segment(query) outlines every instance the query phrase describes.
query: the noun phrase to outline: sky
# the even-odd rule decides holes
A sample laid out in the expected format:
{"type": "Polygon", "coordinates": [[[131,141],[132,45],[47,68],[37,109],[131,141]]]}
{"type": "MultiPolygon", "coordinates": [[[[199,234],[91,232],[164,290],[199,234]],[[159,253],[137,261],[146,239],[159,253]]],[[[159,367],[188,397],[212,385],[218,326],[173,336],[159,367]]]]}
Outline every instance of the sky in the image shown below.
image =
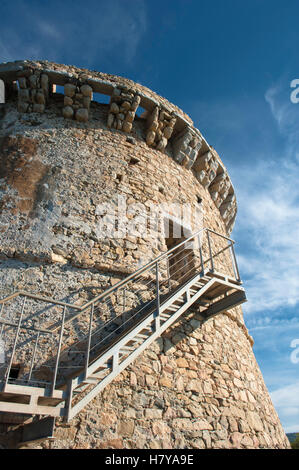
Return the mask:
{"type": "Polygon", "coordinates": [[[273,401],[286,432],[299,432],[299,283],[298,279],[299,267],[298,249],[299,245],[299,104],[291,97],[293,80],[299,79],[298,45],[299,41],[299,0],[159,0],[71,0],[50,0],[46,2],[34,0],[0,0],[0,62],[22,59],[44,59],[127,77],[152,89],[180,107],[191,117],[209,143],[217,150],[229,172],[237,195],[238,215],[232,236],[235,240],[238,260],[248,299],[243,308],[246,324],[255,341],[254,351],[273,401]]]}

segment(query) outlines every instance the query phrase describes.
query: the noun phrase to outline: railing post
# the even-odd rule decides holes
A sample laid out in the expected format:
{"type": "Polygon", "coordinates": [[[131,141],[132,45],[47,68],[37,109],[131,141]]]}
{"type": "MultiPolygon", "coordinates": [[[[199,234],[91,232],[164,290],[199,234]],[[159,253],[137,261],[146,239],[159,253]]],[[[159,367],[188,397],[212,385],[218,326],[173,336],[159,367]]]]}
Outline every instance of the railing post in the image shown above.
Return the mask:
{"type": "MultiPolygon", "coordinates": [[[[4,308],[4,302],[1,307],[0,316],[1,319],[3,314],[4,308]]],[[[4,327],[4,324],[1,324],[0,336],[2,336],[3,331],[4,327]]]]}
{"type": "Polygon", "coordinates": [[[167,269],[168,285],[168,292],[170,292],[171,283],[170,274],[170,269],[169,258],[167,255],[167,269]]]}
{"type": "Polygon", "coordinates": [[[112,360],[112,371],[116,373],[118,372],[119,368],[119,349],[118,349],[114,352],[112,360]]]}
{"type": "Polygon", "coordinates": [[[210,260],[211,264],[211,271],[214,272],[214,265],[212,252],[210,238],[209,231],[207,228],[207,236],[209,251],[210,260]]]}
{"type": "Polygon", "coordinates": [[[123,292],[123,313],[125,312],[126,306],[126,288],[124,285],[123,292]]]}
{"type": "Polygon", "coordinates": [[[55,390],[57,375],[59,361],[61,348],[63,335],[64,331],[64,326],[66,311],[66,306],[64,306],[62,318],[61,328],[60,332],[59,341],[58,347],[56,360],[54,372],[52,387],[51,392],[53,397],[53,395],[55,390]]]}
{"type": "Polygon", "coordinates": [[[64,421],[68,422],[71,418],[72,405],[73,391],[73,382],[71,378],[67,383],[67,394],[65,402],[65,409],[66,413],[64,417],[64,421]]]}
{"type": "Polygon", "coordinates": [[[159,281],[159,273],[158,262],[156,262],[156,307],[157,311],[156,312],[155,324],[156,332],[160,327],[160,300],[159,281]]]}
{"type": "Polygon", "coordinates": [[[24,299],[20,316],[18,324],[15,338],[13,346],[12,352],[9,363],[7,371],[5,381],[4,390],[5,392],[5,386],[6,386],[8,382],[11,369],[15,352],[19,334],[20,329],[24,312],[26,301],[26,297],[24,297],[24,299]]]}
{"type": "Polygon", "coordinates": [[[230,246],[232,258],[233,267],[235,274],[236,279],[239,283],[241,281],[237,262],[234,249],[233,243],[231,242],[230,246]]]}
{"type": "Polygon", "coordinates": [[[86,348],[85,365],[85,378],[87,378],[87,374],[89,362],[90,352],[91,339],[92,325],[93,318],[94,312],[94,304],[92,304],[90,314],[89,326],[88,339],[86,348]]]}
{"type": "Polygon", "coordinates": [[[203,258],[202,247],[200,237],[200,235],[198,235],[198,243],[199,247],[200,259],[201,268],[201,272],[204,273],[204,265],[203,258]]]}
{"type": "Polygon", "coordinates": [[[38,344],[40,333],[41,332],[38,332],[36,338],[34,349],[33,356],[32,354],[32,359],[31,363],[30,370],[28,378],[28,382],[30,382],[32,374],[35,358],[38,344]]]}

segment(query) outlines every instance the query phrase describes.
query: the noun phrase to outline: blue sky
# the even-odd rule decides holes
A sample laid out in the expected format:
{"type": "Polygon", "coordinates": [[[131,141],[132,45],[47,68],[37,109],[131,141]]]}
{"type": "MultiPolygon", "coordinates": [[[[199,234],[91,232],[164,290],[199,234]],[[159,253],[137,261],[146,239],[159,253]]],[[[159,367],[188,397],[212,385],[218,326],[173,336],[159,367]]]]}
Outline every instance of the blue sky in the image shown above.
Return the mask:
{"type": "Polygon", "coordinates": [[[299,432],[299,363],[291,362],[291,342],[299,338],[299,320],[298,309],[299,293],[298,271],[299,220],[298,213],[299,191],[299,105],[291,102],[291,81],[299,77],[298,49],[299,35],[299,1],[293,0],[162,0],[56,1],[18,0],[12,1],[1,0],[0,62],[27,58],[46,59],[128,77],[154,90],[179,106],[189,114],[208,141],[218,151],[229,171],[236,190],[239,207],[238,216],[233,236],[237,242],[237,253],[249,301],[244,307],[246,323],[255,341],[254,351],[286,432],[299,432]]]}

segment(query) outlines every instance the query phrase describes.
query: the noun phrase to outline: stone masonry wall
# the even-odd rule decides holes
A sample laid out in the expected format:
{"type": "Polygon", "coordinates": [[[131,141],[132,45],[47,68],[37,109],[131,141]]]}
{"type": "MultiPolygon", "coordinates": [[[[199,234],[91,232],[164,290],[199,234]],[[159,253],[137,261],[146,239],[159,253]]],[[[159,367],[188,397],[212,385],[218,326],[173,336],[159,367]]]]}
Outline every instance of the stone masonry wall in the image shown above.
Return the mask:
{"type": "Polygon", "coordinates": [[[21,113],[44,113],[56,91],[57,85],[64,86],[64,100],[61,113],[65,119],[86,122],[93,117],[90,106],[94,93],[100,93],[110,96],[109,112],[106,118],[108,127],[130,134],[138,117],[137,111],[139,107],[145,110],[142,115],[146,121],[144,138],[148,146],[161,151],[168,149],[175,161],[193,171],[195,176],[209,191],[225,223],[227,233],[231,232],[235,220],[237,208],[233,187],[228,174],[216,151],[205,140],[198,129],[194,128],[191,119],[174,105],[145,87],[123,78],[79,69],[74,67],[45,62],[17,61],[13,63],[0,64],[0,78],[4,80],[7,96],[13,95],[13,90],[17,89],[18,95],[18,108],[21,113]]]}
{"type": "Polygon", "coordinates": [[[143,354],[74,419],[70,425],[57,426],[55,443],[42,445],[43,447],[62,448],[148,448],[152,449],[191,448],[197,449],[216,448],[286,448],[290,446],[283,432],[255,360],[250,343],[242,328],[225,314],[204,322],[200,315],[189,312],[184,318],[170,329],[143,354]]]}
{"type": "MultiPolygon", "coordinates": [[[[61,300],[81,304],[98,294],[167,249],[165,235],[154,225],[145,232],[137,235],[131,232],[123,237],[106,236],[103,240],[99,228],[112,207],[118,207],[120,194],[129,206],[139,204],[140,210],[128,214],[128,221],[135,225],[146,216],[146,208],[165,204],[164,216],[179,219],[178,207],[191,207],[191,219],[185,223],[191,233],[204,226],[226,235],[232,227],[227,224],[227,213],[235,215],[236,201],[228,175],[222,171],[223,166],[214,148],[204,148],[204,153],[198,153],[204,144],[199,131],[176,129],[179,117],[173,114],[179,111],[173,106],[168,114],[161,115],[161,109],[142,118],[132,114],[142,90],[137,86],[138,93],[111,100],[109,106],[88,100],[88,119],[72,119],[81,107],[86,92],[91,100],[91,89],[78,89],[89,76],[78,75],[75,89],[63,96],[52,92],[51,74],[45,71],[45,63],[40,63],[39,81],[34,82],[39,88],[44,72],[49,78],[49,92],[43,112],[19,112],[17,95],[13,94],[4,107],[0,127],[0,298],[18,289],[24,289],[61,300]],[[65,106],[72,107],[74,115],[64,118],[65,106]],[[149,131],[155,134],[149,146],[149,131]]],[[[190,310],[102,392],[68,424],[57,421],[55,443],[46,442],[32,447],[80,448],[288,448],[289,444],[274,408],[252,351],[252,340],[245,326],[241,308],[238,307],[208,320],[202,318],[200,308],[190,310]]],[[[10,434],[0,426],[0,444],[10,446],[10,434]]],[[[219,262],[220,267],[228,267],[230,259],[226,254],[219,262]]],[[[28,89],[32,80],[23,84],[28,89]]]]}

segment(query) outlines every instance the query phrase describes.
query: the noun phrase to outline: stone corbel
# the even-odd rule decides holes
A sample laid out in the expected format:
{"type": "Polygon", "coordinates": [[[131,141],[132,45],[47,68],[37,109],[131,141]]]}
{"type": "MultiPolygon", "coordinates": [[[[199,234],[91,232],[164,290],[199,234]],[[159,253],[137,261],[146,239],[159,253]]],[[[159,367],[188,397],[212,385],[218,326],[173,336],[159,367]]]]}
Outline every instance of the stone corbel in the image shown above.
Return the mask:
{"type": "Polygon", "coordinates": [[[209,151],[197,158],[197,159],[193,167],[194,172],[196,177],[201,184],[205,187],[209,186],[216,176],[219,164],[217,160],[210,151],[209,151]]]}
{"type": "Polygon", "coordinates": [[[114,90],[110,100],[110,107],[109,111],[107,124],[109,128],[117,129],[129,133],[131,132],[136,113],[141,100],[140,96],[133,91],[129,90],[129,91],[118,88],[114,88],[114,90]]]}
{"type": "Polygon", "coordinates": [[[227,173],[223,171],[223,173],[217,176],[216,177],[211,184],[209,188],[209,191],[213,200],[214,201],[217,208],[219,208],[224,201],[228,195],[231,188],[231,183],[227,173]]]}
{"type": "Polygon", "coordinates": [[[221,205],[219,209],[221,215],[225,221],[227,220],[230,213],[236,206],[236,198],[234,193],[230,194],[229,194],[225,200],[221,205]]]}
{"type": "Polygon", "coordinates": [[[172,142],[174,160],[189,169],[193,166],[196,160],[197,156],[202,144],[202,139],[200,135],[195,133],[192,128],[188,126],[188,127],[175,137],[172,142]]]}
{"type": "Polygon", "coordinates": [[[37,71],[34,72],[28,69],[28,70],[18,72],[18,111],[23,113],[28,112],[33,112],[42,113],[45,111],[45,107],[49,97],[49,82],[48,75],[44,73],[37,71]]]}
{"type": "Polygon", "coordinates": [[[226,222],[226,226],[228,233],[232,233],[231,232],[233,228],[237,213],[237,206],[235,206],[231,211],[231,212],[227,218],[226,222]]]}
{"type": "Polygon", "coordinates": [[[176,118],[166,111],[160,109],[157,105],[149,115],[148,113],[147,124],[147,128],[146,141],[149,146],[161,151],[165,149],[168,143],[168,141],[172,135],[174,127],[176,123],[176,118]]]}
{"type": "Polygon", "coordinates": [[[69,119],[75,118],[78,122],[87,122],[89,118],[89,114],[90,104],[93,96],[93,92],[92,87],[86,84],[82,84],[66,83],[64,86],[64,107],[62,112],[64,118],[69,119]]]}

